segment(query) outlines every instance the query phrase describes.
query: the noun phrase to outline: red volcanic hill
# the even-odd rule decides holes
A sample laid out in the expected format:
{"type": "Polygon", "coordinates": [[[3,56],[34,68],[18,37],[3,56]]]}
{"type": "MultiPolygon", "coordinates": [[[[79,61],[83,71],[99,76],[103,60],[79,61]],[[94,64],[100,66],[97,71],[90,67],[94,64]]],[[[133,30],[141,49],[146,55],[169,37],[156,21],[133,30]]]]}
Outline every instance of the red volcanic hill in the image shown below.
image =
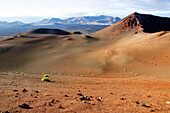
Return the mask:
{"type": "Polygon", "coordinates": [[[141,14],[136,12],[132,14],[123,19],[115,24],[112,25],[106,28],[95,33],[95,35],[102,36],[109,36],[120,37],[126,35],[133,34],[137,34],[135,33],[140,32],[142,31],[146,33],[152,33],[162,31],[170,31],[170,18],[164,17],[155,16],[147,14],[141,14]]]}

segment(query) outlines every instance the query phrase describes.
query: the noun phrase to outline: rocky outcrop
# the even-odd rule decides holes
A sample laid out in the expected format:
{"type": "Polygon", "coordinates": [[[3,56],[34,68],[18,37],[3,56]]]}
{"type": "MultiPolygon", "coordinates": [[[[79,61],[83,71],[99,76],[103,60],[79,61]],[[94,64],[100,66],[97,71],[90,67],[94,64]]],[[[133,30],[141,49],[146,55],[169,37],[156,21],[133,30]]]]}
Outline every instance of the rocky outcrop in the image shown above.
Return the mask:
{"type": "Polygon", "coordinates": [[[118,22],[110,26],[95,33],[94,35],[104,37],[108,36],[112,38],[136,34],[139,32],[152,33],[163,31],[170,31],[170,18],[164,17],[155,16],[147,14],[141,14],[136,12],[130,15],[118,22]]]}

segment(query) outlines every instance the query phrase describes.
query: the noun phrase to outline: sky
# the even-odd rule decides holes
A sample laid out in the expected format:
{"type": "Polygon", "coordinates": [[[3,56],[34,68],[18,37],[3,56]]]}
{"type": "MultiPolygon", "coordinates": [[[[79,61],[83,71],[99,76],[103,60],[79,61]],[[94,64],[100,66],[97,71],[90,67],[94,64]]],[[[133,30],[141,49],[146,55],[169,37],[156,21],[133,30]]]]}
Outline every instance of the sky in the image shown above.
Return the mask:
{"type": "Polygon", "coordinates": [[[130,14],[134,12],[137,12],[147,14],[151,14],[161,16],[170,17],[170,0],[0,0],[0,17],[33,17],[37,19],[39,17],[48,18],[52,17],[61,18],[73,17],[88,16],[106,15],[113,16],[123,18],[130,14]]]}

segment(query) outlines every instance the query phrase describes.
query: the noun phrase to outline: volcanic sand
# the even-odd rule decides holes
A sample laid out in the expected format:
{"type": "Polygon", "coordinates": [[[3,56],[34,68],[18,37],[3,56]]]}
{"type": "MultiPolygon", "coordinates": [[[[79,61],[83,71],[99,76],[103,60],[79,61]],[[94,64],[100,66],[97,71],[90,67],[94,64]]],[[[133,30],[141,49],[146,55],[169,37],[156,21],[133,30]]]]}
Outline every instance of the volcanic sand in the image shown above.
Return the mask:
{"type": "Polygon", "coordinates": [[[5,111],[14,112],[45,112],[49,113],[54,112],[112,112],[118,113],[119,112],[123,113],[140,112],[148,112],[152,111],[159,112],[163,112],[167,113],[170,112],[170,105],[165,102],[169,101],[170,93],[170,70],[170,34],[169,32],[163,35],[158,35],[163,32],[151,33],[142,33],[142,32],[134,35],[126,36],[116,40],[95,38],[90,38],[85,35],[69,35],[65,36],[61,35],[39,35],[31,34],[17,37],[13,36],[1,39],[0,43],[1,47],[0,58],[0,67],[1,73],[0,92],[0,111],[3,112],[5,111]],[[95,97],[93,101],[77,101],[75,98],[78,92],[82,92],[83,95],[95,97]],[[53,82],[42,82],[41,80],[43,73],[48,73],[52,81],[53,82]],[[33,109],[22,109],[17,106],[24,103],[29,104],[33,109]],[[24,72],[26,75],[15,74],[16,72],[20,73],[24,72]],[[27,89],[29,92],[22,92],[23,88],[27,89]],[[102,97],[101,101],[96,100],[97,97],[102,97]],[[54,103],[49,104],[52,100],[55,99],[54,103]],[[63,106],[63,109],[58,108],[59,105],[63,106]],[[38,90],[39,93],[34,92],[38,90]],[[18,96],[15,95],[18,92],[18,96]],[[13,91],[18,90],[17,92],[13,91]]]}

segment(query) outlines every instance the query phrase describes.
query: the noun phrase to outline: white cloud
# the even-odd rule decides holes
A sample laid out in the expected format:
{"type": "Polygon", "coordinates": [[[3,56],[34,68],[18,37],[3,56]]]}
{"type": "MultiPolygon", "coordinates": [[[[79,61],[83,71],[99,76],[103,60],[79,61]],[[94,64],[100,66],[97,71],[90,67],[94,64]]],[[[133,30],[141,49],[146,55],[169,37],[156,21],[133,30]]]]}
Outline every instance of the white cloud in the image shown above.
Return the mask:
{"type": "Polygon", "coordinates": [[[170,16],[170,0],[0,0],[0,17],[13,16],[31,16],[60,17],[83,16],[84,15],[97,15],[104,14],[114,16],[124,17],[134,12],[147,13],[164,16],[170,16]]]}

